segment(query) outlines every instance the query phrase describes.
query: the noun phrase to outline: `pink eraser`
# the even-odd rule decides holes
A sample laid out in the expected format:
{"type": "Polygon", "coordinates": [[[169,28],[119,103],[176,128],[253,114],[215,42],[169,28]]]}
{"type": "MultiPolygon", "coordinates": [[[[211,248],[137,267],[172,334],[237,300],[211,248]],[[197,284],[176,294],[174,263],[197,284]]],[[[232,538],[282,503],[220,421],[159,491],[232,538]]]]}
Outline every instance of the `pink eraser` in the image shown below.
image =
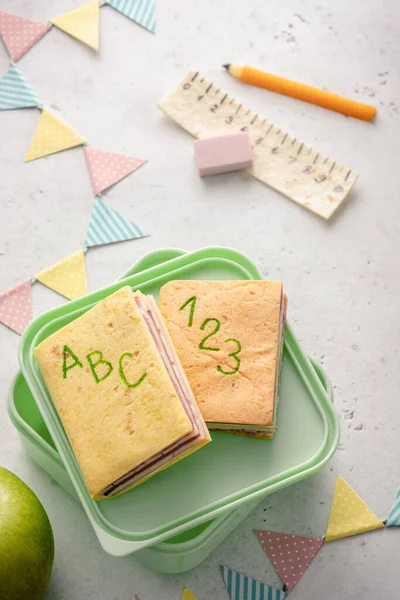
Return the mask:
{"type": "Polygon", "coordinates": [[[194,145],[196,165],[200,176],[222,173],[250,168],[253,163],[250,137],[248,133],[244,132],[230,134],[204,138],[195,141],[194,145]]]}

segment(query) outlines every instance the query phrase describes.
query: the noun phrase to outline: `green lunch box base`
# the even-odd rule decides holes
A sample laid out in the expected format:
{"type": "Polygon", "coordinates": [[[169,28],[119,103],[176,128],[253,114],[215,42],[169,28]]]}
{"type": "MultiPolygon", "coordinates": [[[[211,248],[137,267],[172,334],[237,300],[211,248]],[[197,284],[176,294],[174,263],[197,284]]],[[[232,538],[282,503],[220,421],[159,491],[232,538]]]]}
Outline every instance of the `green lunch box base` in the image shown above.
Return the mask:
{"type": "MultiPolygon", "coordinates": [[[[153,547],[174,547],[185,542],[188,529],[206,537],[217,528],[215,547],[221,539],[216,523],[229,522],[229,516],[235,513],[239,521],[265,496],[312,475],[322,469],[335,452],[339,438],[338,420],[333,410],[330,396],[287,323],[280,388],[281,400],[278,415],[278,431],[272,442],[213,432],[213,442],[134,489],[112,499],[97,502],[90,499],[78,466],[33,356],[33,349],[41,340],[79,316],[93,305],[124,285],[158,297],[159,288],[169,281],[179,279],[215,279],[258,280],[262,277],[256,266],[245,256],[233,249],[217,247],[203,249],[188,253],[172,249],[156,251],[145,256],[115,283],[41,315],[29,325],[21,339],[19,357],[22,374],[54,443],[52,453],[57,448],[59,459],[65,467],[62,485],[69,487],[71,483],[105,551],[118,557],[153,547]]],[[[37,433],[29,438],[39,455],[43,454],[37,433]]],[[[184,568],[193,566],[186,562],[184,568]]],[[[227,533],[233,528],[228,524],[227,533]]]]}
{"type": "MultiPolygon", "coordinates": [[[[242,522],[259,503],[263,499],[257,499],[214,519],[183,532],[159,544],[145,548],[136,552],[135,556],[141,563],[155,571],[166,573],[182,573],[196,567],[203,562],[226,537],[242,522]]],[[[55,448],[53,441],[21,372],[19,372],[15,378],[10,391],[8,403],[8,409],[10,418],[20,435],[24,447],[30,458],[34,461],[45,471],[66,491],[78,501],[78,498],[72,483],[55,448]]],[[[317,363],[311,361],[316,372],[323,386],[333,401],[333,395],[332,387],[323,370],[317,363]]]]}

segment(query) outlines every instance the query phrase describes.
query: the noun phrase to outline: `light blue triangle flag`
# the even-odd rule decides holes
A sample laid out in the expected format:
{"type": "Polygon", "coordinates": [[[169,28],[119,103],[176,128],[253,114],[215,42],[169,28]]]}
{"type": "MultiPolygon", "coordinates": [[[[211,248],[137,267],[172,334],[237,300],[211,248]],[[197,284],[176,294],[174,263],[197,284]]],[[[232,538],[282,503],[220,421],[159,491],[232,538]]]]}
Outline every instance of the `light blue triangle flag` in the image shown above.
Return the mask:
{"type": "Polygon", "coordinates": [[[117,211],[108,206],[100,197],[96,197],[84,246],[89,247],[140,238],[147,237],[148,234],[143,233],[139,226],[128,220],[117,211]]]}
{"type": "Polygon", "coordinates": [[[286,592],[270,586],[251,578],[225,566],[220,565],[221,572],[230,600],[282,600],[288,595],[286,592]]]}
{"type": "Polygon", "coordinates": [[[0,110],[6,110],[30,107],[38,107],[42,106],[37,95],[22,72],[12,63],[4,76],[0,81],[0,110]]]}
{"type": "Polygon", "coordinates": [[[113,8],[151,32],[155,34],[156,22],[156,13],[155,0],[106,0],[106,3],[113,7],[113,8]]]}
{"type": "Polygon", "coordinates": [[[400,489],[399,489],[396,495],[393,506],[392,507],[388,518],[386,524],[386,526],[400,526],[400,489]]]}

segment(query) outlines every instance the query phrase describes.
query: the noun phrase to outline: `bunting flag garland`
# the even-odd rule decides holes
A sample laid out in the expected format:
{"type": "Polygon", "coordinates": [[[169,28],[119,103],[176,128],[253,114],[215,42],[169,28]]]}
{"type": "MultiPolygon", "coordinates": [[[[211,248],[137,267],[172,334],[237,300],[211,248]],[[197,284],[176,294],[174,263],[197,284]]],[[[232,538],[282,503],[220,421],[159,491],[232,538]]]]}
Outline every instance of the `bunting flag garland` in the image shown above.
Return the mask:
{"type": "Polygon", "coordinates": [[[146,160],[114,153],[105,152],[100,150],[89,147],[84,147],[85,157],[94,193],[96,195],[118,182],[147,162],[146,160]]]}
{"type": "Polygon", "coordinates": [[[225,566],[220,565],[221,572],[230,600],[282,600],[288,595],[283,591],[272,587],[253,579],[225,566]]]}
{"type": "Polygon", "coordinates": [[[155,34],[156,24],[156,13],[155,0],[105,0],[108,5],[151,32],[155,34]]]}
{"type": "Polygon", "coordinates": [[[139,226],[128,220],[117,211],[108,206],[101,198],[96,197],[84,245],[88,247],[96,246],[145,237],[149,234],[143,233],[139,226]]]}
{"type": "Polygon", "coordinates": [[[99,48],[99,0],[94,0],[85,5],[54,18],[51,21],[55,26],[97,51],[99,48]]]}
{"type": "Polygon", "coordinates": [[[327,542],[337,539],[354,535],[385,527],[382,522],[347,483],[340,475],[337,479],[325,540],[327,542]]]}
{"type": "Polygon", "coordinates": [[[2,38],[11,59],[16,62],[50,30],[51,26],[47,25],[4,12],[0,10],[0,37],[2,38]]]}
{"type": "Polygon", "coordinates": [[[77,133],[54,114],[46,108],[43,108],[38,124],[33,137],[27,154],[24,161],[27,162],[58,152],[83,144],[87,141],[77,133]]]}
{"type": "Polygon", "coordinates": [[[31,281],[27,280],[10,289],[5,292],[0,294],[0,322],[19,334],[21,334],[32,319],[31,281]]]}
{"type": "Polygon", "coordinates": [[[386,526],[390,527],[395,526],[399,526],[400,528],[400,488],[397,493],[387,521],[386,526]]]}
{"type": "Polygon", "coordinates": [[[184,587],[182,595],[182,600],[198,600],[198,599],[190,590],[185,587],[184,587]]]}
{"type": "Polygon", "coordinates": [[[290,592],[304,573],[324,543],[323,539],[314,538],[302,536],[297,536],[285,533],[280,533],[268,531],[253,530],[266,554],[276,570],[279,576],[290,592]]]}
{"type": "Polygon", "coordinates": [[[86,273],[84,258],[84,251],[81,249],[48,268],[35,275],[35,279],[39,281],[46,286],[71,300],[82,296],[88,293],[86,273]]]}
{"type": "Polygon", "coordinates": [[[13,64],[11,64],[5,75],[0,81],[0,110],[6,110],[41,106],[39,99],[35,92],[22,72],[13,64]]]}

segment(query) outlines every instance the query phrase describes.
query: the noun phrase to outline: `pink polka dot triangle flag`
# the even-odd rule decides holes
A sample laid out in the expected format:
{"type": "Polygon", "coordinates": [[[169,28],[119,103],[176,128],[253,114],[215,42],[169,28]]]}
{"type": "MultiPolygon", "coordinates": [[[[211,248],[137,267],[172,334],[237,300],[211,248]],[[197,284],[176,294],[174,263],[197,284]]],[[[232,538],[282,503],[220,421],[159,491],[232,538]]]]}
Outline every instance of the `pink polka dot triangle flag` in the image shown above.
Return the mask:
{"type": "Polygon", "coordinates": [[[51,289],[59,293],[69,299],[74,299],[85,295],[88,291],[85,265],[84,258],[84,251],[81,249],[73,254],[65,258],[48,268],[35,275],[35,279],[51,289]]]}
{"type": "Polygon", "coordinates": [[[29,279],[8,290],[0,294],[0,322],[19,334],[21,334],[32,319],[31,283],[29,279]]]}
{"type": "Polygon", "coordinates": [[[4,12],[0,10],[0,37],[2,38],[11,59],[16,62],[49,31],[51,26],[47,25],[4,12]]]}
{"type": "Polygon", "coordinates": [[[103,151],[89,147],[84,147],[85,157],[94,193],[96,195],[113,185],[146,163],[147,161],[142,159],[103,151]]]}
{"type": "Polygon", "coordinates": [[[382,522],[347,483],[339,474],[337,479],[325,540],[326,542],[363,533],[384,527],[382,522]]]}
{"type": "Polygon", "coordinates": [[[220,565],[220,570],[229,596],[230,600],[283,600],[287,595],[287,593],[283,591],[265,584],[240,573],[228,567],[220,565]]]}
{"type": "Polygon", "coordinates": [[[386,524],[389,527],[396,526],[400,527],[400,488],[397,493],[386,524]]]}
{"type": "Polygon", "coordinates": [[[280,533],[268,531],[253,530],[266,554],[283,582],[290,592],[304,573],[324,543],[323,539],[314,538],[302,536],[297,536],[285,533],[280,533]]]}

